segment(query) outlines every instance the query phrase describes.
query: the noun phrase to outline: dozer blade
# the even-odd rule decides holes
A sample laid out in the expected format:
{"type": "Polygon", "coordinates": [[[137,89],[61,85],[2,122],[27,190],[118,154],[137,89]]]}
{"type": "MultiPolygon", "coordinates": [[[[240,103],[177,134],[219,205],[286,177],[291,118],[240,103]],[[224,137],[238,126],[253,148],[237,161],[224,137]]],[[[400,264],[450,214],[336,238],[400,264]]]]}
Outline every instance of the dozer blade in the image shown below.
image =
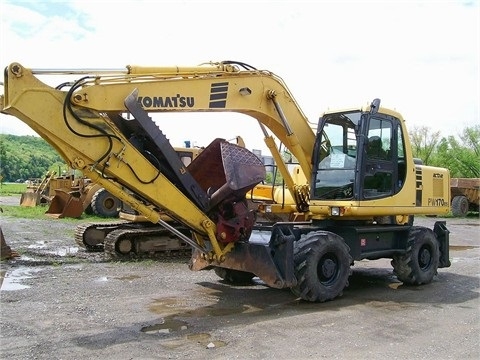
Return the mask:
{"type": "Polygon", "coordinates": [[[23,192],[21,196],[20,202],[20,206],[25,207],[35,207],[40,204],[41,198],[41,194],[37,192],[23,192]]]}
{"type": "Polygon", "coordinates": [[[48,209],[45,214],[50,217],[55,218],[62,218],[66,217],[75,218],[79,218],[82,214],[84,210],[83,202],[78,191],[71,192],[66,189],[55,189],[55,195],[52,200],[48,209]]]}

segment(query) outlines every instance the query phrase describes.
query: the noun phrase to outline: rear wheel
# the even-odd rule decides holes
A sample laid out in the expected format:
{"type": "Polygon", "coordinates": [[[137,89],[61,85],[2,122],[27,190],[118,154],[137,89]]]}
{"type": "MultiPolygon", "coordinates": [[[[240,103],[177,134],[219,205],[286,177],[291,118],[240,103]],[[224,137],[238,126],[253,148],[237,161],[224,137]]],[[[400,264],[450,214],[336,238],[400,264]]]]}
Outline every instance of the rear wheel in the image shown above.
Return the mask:
{"type": "Polygon", "coordinates": [[[352,262],[352,258],[349,252],[349,248],[342,238],[335,234],[327,232],[315,232],[303,236],[295,243],[294,254],[294,259],[295,273],[297,280],[297,285],[291,289],[294,294],[305,300],[315,302],[322,302],[330,300],[342,295],[343,290],[348,284],[348,279],[351,273],[350,266],[352,262]]]}
{"type": "Polygon", "coordinates": [[[428,228],[415,226],[410,229],[406,252],[402,255],[397,255],[393,257],[392,264],[394,272],[399,280],[407,284],[415,285],[426,284],[431,282],[436,274],[439,264],[439,258],[440,254],[438,242],[433,231],[428,228]]]}
{"type": "Polygon", "coordinates": [[[467,216],[469,208],[469,204],[468,199],[464,196],[455,196],[452,201],[451,208],[451,209],[453,216],[458,217],[463,217],[467,216]]]}
{"type": "Polygon", "coordinates": [[[217,276],[218,276],[222,279],[231,284],[247,284],[252,282],[252,279],[256,276],[253,273],[236,270],[217,267],[214,270],[217,276]]]}

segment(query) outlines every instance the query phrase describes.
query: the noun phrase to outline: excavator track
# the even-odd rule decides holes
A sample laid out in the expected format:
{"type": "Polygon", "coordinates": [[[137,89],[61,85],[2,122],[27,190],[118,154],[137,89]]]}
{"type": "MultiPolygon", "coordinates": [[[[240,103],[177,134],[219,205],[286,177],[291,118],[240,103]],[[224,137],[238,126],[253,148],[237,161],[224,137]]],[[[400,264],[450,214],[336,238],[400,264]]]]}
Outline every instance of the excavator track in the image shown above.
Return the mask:
{"type": "MultiPolygon", "coordinates": [[[[140,228],[131,229],[125,228],[119,228],[108,233],[104,241],[104,250],[106,255],[116,259],[122,259],[149,258],[160,259],[186,257],[190,257],[192,253],[191,247],[182,240],[161,226],[151,226],[142,229],[140,228]]],[[[186,235],[190,233],[185,227],[178,230],[184,232],[186,235]]]]}
{"type": "Polygon", "coordinates": [[[83,248],[91,252],[100,252],[104,250],[104,239],[109,232],[113,231],[126,226],[128,227],[131,222],[124,220],[116,220],[118,221],[107,222],[103,222],[95,223],[91,222],[78,225],[75,230],[74,238],[76,243],[79,247],[83,248]]]}

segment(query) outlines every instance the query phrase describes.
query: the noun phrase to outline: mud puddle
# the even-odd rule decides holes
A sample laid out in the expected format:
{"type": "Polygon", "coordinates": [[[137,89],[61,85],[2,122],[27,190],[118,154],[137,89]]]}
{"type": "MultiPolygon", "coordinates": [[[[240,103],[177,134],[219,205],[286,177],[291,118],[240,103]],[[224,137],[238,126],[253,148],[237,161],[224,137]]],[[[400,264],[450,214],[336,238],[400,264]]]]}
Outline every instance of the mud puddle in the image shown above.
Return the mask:
{"type": "Polygon", "coordinates": [[[184,345],[188,345],[192,343],[195,343],[201,346],[209,349],[226,346],[227,342],[212,338],[211,334],[207,333],[189,333],[190,328],[187,322],[169,317],[163,319],[158,323],[141,328],[141,332],[151,335],[166,334],[178,333],[182,335],[181,338],[169,339],[162,343],[164,347],[172,349],[177,348],[184,345]]]}
{"type": "Polygon", "coordinates": [[[0,274],[0,291],[12,291],[25,289],[30,288],[30,285],[24,284],[25,280],[33,278],[35,274],[42,270],[38,268],[24,267],[20,267],[10,271],[6,271],[2,270],[0,274]]]}
{"type": "Polygon", "coordinates": [[[66,256],[72,256],[76,254],[79,250],[80,249],[76,246],[61,246],[55,247],[55,249],[50,251],[49,247],[45,241],[37,241],[33,244],[27,247],[28,249],[37,250],[45,250],[44,253],[63,257],[66,256]]]}
{"type": "Polygon", "coordinates": [[[187,330],[188,327],[186,322],[184,321],[172,319],[162,319],[162,321],[156,324],[143,327],[141,331],[145,333],[169,333],[178,331],[183,330],[187,330]]]}

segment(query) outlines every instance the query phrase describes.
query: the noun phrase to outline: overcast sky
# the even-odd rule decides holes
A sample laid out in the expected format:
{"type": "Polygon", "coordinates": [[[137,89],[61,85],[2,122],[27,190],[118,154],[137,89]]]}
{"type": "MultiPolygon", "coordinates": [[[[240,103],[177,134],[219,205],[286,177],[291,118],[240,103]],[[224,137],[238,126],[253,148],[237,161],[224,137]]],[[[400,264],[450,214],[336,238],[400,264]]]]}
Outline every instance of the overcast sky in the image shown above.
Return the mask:
{"type": "MultiPolygon", "coordinates": [[[[17,1],[0,0],[0,64],[3,68],[15,60],[29,68],[124,68],[127,64],[148,65],[195,65],[210,61],[235,60],[247,63],[259,69],[269,70],[283,78],[309,120],[315,122],[325,109],[363,106],[375,98],[381,98],[383,106],[393,108],[403,114],[409,127],[424,126],[440,131],[442,136],[457,135],[464,127],[479,124],[480,74],[480,13],[479,0],[455,1],[239,1],[120,1],[17,1]]],[[[248,148],[264,148],[259,126],[251,118],[203,115],[190,115],[188,120],[179,117],[159,124],[174,146],[182,146],[185,139],[197,145],[206,145],[215,137],[231,138],[240,134],[245,138],[248,148]]],[[[0,115],[0,132],[19,135],[36,135],[31,129],[11,116],[0,115]]]]}

